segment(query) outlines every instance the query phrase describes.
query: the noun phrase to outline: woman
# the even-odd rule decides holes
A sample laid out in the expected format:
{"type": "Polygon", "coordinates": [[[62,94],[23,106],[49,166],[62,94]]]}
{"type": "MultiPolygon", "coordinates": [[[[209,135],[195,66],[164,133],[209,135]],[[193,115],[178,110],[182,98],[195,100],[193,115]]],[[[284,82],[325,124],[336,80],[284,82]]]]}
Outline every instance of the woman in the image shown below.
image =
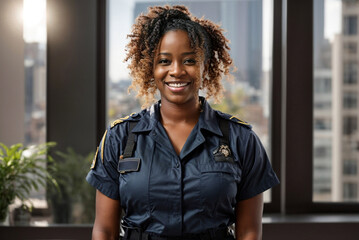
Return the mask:
{"type": "Polygon", "coordinates": [[[212,109],[204,98],[199,96],[199,89],[206,91],[207,97],[219,100],[223,89],[221,83],[222,76],[229,76],[232,63],[228,50],[227,39],[223,36],[222,29],[210,21],[193,17],[185,6],[151,7],[146,15],[140,15],[134,24],[127,49],[129,65],[133,79],[132,89],[137,89],[139,97],[144,97],[147,106],[154,101],[154,95],[158,89],[161,100],[139,113],[115,121],[106,132],[100,144],[90,171],[86,180],[97,189],[96,200],[96,217],[93,230],[93,239],[119,239],[120,211],[125,211],[122,223],[126,239],[233,239],[227,228],[234,223],[236,239],[261,239],[261,220],[263,208],[263,192],[279,182],[272,169],[262,145],[248,124],[236,118],[212,109]]]}

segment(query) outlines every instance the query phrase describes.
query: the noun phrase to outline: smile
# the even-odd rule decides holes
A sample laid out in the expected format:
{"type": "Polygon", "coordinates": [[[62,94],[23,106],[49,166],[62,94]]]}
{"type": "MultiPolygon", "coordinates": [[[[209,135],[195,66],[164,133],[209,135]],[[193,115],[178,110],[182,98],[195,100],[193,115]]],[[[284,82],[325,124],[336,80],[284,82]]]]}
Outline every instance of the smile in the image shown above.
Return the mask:
{"type": "Polygon", "coordinates": [[[181,83],[175,82],[177,83],[174,82],[172,83],[166,83],[169,87],[174,88],[179,88],[184,87],[190,84],[190,82],[186,83],[181,83]]]}

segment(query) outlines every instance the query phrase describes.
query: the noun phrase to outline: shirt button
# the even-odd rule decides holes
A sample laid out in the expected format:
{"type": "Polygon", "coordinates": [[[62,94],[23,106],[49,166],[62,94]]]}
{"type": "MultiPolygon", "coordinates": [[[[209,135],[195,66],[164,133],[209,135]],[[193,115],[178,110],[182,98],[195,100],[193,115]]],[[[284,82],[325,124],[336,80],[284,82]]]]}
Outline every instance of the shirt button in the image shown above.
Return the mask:
{"type": "Polygon", "coordinates": [[[176,168],[179,168],[180,165],[177,161],[176,166],[176,168]]]}

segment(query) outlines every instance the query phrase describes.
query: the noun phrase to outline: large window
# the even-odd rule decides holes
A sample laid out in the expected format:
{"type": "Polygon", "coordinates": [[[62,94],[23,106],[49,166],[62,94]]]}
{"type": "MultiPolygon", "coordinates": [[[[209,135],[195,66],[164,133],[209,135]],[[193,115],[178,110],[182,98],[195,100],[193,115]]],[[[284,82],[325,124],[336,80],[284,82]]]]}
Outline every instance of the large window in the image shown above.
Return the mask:
{"type": "Polygon", "coordinates": [[[359,39],[357,33],[357,24],[359,12],[359,1],[321,0],[316,2],[314,9],[314,80],[314,130],[313,200],[319,202],[359,201],[357,194],[358,188],[357,164],[359,160],[359,150],[350,146],[356,145],[359,138],[358,127],[358,83],[357,43],[359,39]],[[330,103],[330,108],[322,108],[319,103],[323,103],[325,98],[330,103]],[[324,79],[331,80],[322,88],[324,79]],[[350,175],[352,182],[347,182],[350,175]],[[323,129],[327,130],[324,134],[323,129]]]}
{"type": "MultiPolygon", "coordinates": [[[[271,151],[270,140],[270,120],[271,116],[270,109],[272,62],[273,2],[260,0],[248,1],[233,0],[229,1],[198,0],[194,1],[137,1],[109,0],[109,65],[107,111],[108,123],[115,119],[140,110],[140,102],[131,95],[127,95],[127,89],[131,82],[126,65],[123,61],[125,54],[126,37],[130,32],[130,28],[138,14],[147,11],[148,6],[168,3],[173,4],[185,4],[195,16],[200,17],[204,16],[221,25],[226,31],[225,35],[230,41],[231,55],[238,70],[234,73],[235,79],[233,84],[224,81],[226,91],[225,96],[221,104],[211,105],[215,108],[233,115],[250,123],[262,141],[269,155],[271,151]]],[[[266,194],[266,200],[269,201],[270,196],[266,194]]]]}
{"type": "MultiPolygon", "coordinates": [[[[24,119],[25,128],[24,145],[28,147],[35,144],[41,144],[46,142],[46,0],[38,0],[34,1],[28,0],[23,0],[23,26],[24,48],[24,64],[25,74],[24,78],[25,82],[25,121],[24,119]]],[[[33,191],[30,196],[30,200],[33,204],[33,207],[40,211],[48,208],[48,203],[46,199],[46,190],[44,187],[40,187],[37,191],[33,191]]],[[[36,219],[32,218],[30,224],[37,225],[48,225],[47,216],[36,219]]],[[[19,207],[17,200],[12,207],[19,207]]],[[[17,224],[27,224],[21,222],[17,224]]],[[[22,216],[14,216],[17,218],[22,216]]],[[[15,215],[17,211],[14,212],[15,215]]]]}
{"type": "MultiPolygon", "coordinates": [[[[31,218],[26,218],[26,214],[21,211],[20,201],[16,201],[11,207],[11,219],[10,224],[20,225],[45,226],[50,224],[65,223],[74,223],[78,224],[87,223],[92,223],[94,219],[94,206],[95,190],[84,180],[94,154],[90,152],[88,156],[83,156],[67,145],[68,151],[63,150],[62,152],[56,147],[52,149],[51,156],[56,160],[57,171],[52,173],[58,183],[59,189],[57,190],[53,185],[49,184],[45,187],[40,186],[37,190],[32,190],[28,203],[32,203],[33,210],[31,218]]],[[[29,147],[47,142],[47,89],[47,0],[23,0],[23,22],[24,56],[25,113],[24,126],[24,146],[29,147]]],[[[50,109],[55,111],[58,109],[50,109]]]]}
{"type": "Polygon", "coordinates": [[[24,0],[23,8],[24,30],[24,37],[25,51],[24,55],[25,79],[25,145],[44,143],[46,140],[46,0],[40,0],[34,1],[28,0],[24,0]]]}

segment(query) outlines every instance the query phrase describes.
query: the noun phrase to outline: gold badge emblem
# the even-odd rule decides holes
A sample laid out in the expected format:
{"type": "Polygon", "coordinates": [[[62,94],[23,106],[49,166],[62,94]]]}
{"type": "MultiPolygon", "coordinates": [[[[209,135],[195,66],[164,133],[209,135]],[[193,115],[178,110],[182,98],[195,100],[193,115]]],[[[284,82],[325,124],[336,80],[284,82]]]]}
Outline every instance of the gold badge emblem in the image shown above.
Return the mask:
{"type": "Polygon", "coordinates": [[[229,148],[229,146],[225,145],[221,145],[218,150],[218,152],[222,153],[225,157],[226,157],[230,156],[231,152],[229,148]]]}

